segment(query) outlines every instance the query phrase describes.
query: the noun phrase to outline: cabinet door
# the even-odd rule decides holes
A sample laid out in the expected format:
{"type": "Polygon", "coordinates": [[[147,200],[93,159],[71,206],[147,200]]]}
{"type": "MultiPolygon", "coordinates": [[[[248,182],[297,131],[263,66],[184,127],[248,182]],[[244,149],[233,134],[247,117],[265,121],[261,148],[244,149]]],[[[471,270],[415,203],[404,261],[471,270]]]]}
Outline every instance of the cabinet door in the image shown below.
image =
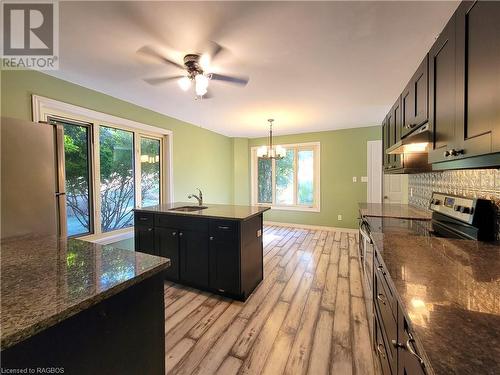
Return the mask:
{"type": "Polygon", "coordinates": [[[170,267],[165,271],[166,278],[170,280],[175,281],[179,280],[179,232],[177,229],[169,228],[164,228],[156,227],[155,232],[155,246],[157,255],[168,258],[170,259],[171,263],[170,267]]]}
{"type": "Polygon", "coordinates": [[[455,147],[456,135],[456,128],[455,111],[456,107],[455,52],[455,16],[453,16],[443,30],[432,47],[429,53],[429,120],[431,132],[431,144],[428,158],[431,163],[449,160],[449,151],[455,147]]]}
{"type": "Polygon", "coordinates": [[[457,78],[457,133],[459,137],[457,147],[457,157],[465,157],[490,153],[500,152],[500,1],[479,1],[477,2],[463,2],[459,7],[456,14],[457,78]]]}
{"type": "MultiPolygon", "coordinates": [[[[393,120],[394,124],[394,137],[393,144],[399,142],[401,138],[402,126],[401,99],[399,97],[392,109],[393,120]]],[[[393,156],[393,169],[403,168],[402,161],[402,155],[398,154],[393,156]]]]}
{"type": "Polygon", "coordinates": [[[154,232],[154,227],[146,226],[135,226],[134,233],[134,239],[135,251],[137,251],[153,255],[158,255],[154,243],[155,243],[154,236],[155,230],[154,232]]]}
{"type": "Polygon", "coordinates": [[[239,255],[239,249],[238,242],[234,240],[220,239],[212,235],[210,238],[210,287],[221,292],[236,294],[240,294],[240,287],[239,282],[240,278],[239,255]]]}
{"type": "Polygon", "coordinates": [[[401,137],[405,136],[428,121],[428,56],[426,55],[404,90],[402,96],[401,102],[402,122],[402,132],[401,137]]]}
{"type": "Polygon", "coordinates": [[[410,333],[409,325],[406,319],[400,310],[399,324],[398,329],[398,374],[403,375],[425,375],[426,373],[425,367],[417,349],[413,337],[410,333]]]}
{"type": "Polygon", "coordinates": [[[389,129],[387,125],[387,119],[384,119],[382,127],[383,148],[383,159],[382,157],[384,170],[385,170],[389,169],[391,156],[386,153],[386,151],[389,147],[389,129]]]}
{"type": "Polygon", "coordinates": [[[208,238],[207,233],[185,230],[181,230],[179,234],[180,264],[180,278],[181,280],[191,284],[205,287],[209,284],[208,275],[209,266],[208,265],[208,238]]]}

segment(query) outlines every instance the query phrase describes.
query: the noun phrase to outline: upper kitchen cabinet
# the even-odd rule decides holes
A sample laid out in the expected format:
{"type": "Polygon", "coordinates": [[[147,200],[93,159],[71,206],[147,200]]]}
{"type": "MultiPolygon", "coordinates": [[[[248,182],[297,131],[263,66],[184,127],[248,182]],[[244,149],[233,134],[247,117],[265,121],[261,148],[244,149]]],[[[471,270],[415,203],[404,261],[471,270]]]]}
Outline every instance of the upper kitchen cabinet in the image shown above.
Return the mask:
{"type": "Polygon", "coordinates": [[[429,162],[433,163],[443,161],[450,157],[452,148],[453,150],[457,139],[456,132],[456,85],[455,72],[456,68],[455,19],[455,14],[450,20],[433,45],[428,55],[429,63],[429,120],[431,131],[430,147],[428,157],[429,162]]]}
{"type": "Polygon", "coordinates": [[[478,1],[476,2],[463,2],[457,10],[455,19],[456,25],[456,78],[457,100],[456,109],[457,113],[456,126],[455,158],[462,158],[500,152],[500,1],[478,1]]]}
{"type": "Polygon", "coordinates": [[[426,55],[411,79],[408,83],[403,92],[401,98],[402,125],[401,130],[401,138],[404,137],[428,121],[428,97],[429,93],[428,88],[428,55],[426,55]]]}
{"type": "Polygon", "coordinates": [[[434,164],[433,169],[473,168],[500,165],[500,149],[500,2],[492,1],[467,1],[460,4],[454,15],[433,46],[429,54],[429,71],[430,97],[431,149],[429,153],[429,161],[433,163],[448,162],[441,164],[434,164]]]}

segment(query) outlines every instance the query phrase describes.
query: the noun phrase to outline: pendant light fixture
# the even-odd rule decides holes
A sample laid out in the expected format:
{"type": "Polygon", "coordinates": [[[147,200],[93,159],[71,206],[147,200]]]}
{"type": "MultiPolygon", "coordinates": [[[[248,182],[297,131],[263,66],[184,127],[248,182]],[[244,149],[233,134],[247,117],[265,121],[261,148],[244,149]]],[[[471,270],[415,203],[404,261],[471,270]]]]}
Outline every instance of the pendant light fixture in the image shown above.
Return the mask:
{"type": "Polygon", "coordinates": [[[273,146],[272,127],[274,119],[268,119],[270,129],[269,132],[269,146],[262,146],[257,149],[257,156],[260,158],[269,159],[273,159],[278,160],[284,158],[286,155],[286,149],[281,146],[273,146]]]}

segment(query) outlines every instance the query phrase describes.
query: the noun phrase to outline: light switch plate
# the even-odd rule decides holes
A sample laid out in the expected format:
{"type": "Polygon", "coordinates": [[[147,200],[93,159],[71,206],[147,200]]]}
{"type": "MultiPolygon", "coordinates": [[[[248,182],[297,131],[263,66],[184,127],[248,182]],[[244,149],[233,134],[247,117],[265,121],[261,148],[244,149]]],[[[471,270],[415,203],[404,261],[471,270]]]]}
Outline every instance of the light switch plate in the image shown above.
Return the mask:
{"type": "Polygon", "coordinates": [[[362,176],[361,178],[361,182],[367,183],[368,181],[368,177],[366,176],[362,176]]]}
{"type": "Polygon", "coordinates": [[[354,183],[357,182],[357,177],[354,176],[352,179],[352,180],[354,183]]]}
{"type": "Polygon", "coordinates": [[[338,221],[342,221],[342,215],[338,215],[338,221]]]}

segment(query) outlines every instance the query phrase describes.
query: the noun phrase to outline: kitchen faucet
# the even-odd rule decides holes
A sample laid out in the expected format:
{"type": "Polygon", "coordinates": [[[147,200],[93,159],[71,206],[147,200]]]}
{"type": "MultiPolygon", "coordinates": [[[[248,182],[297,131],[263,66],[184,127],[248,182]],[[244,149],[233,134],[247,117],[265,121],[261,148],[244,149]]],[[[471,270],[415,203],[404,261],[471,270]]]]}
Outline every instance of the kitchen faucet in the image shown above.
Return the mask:
{"type": "Polygon", "coordinates": [[[197,199],[199,207],[203,205],[203,196],[202,191],[198,188],[196,189],[199,191],[199,195],[192,194],[188,195],[188,199],[194,198],[197,199]]]}

